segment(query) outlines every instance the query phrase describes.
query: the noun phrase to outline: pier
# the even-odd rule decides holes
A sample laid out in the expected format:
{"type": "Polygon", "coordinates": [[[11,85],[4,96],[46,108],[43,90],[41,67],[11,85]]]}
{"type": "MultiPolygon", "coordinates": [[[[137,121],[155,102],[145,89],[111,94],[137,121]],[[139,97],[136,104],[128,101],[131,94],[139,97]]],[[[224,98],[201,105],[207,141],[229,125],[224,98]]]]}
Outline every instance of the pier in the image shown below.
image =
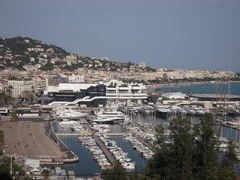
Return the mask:
{"type": "Polygon", "coordinates": [[[110,133],[105,133],[105,135],[110,136],[124,136],[130,133],[124,132],[108,132],[110,133]]]}
{"type": "MultiPolygon", "coordinates": [[[[144,145],[150,149],[151,151],[155,152],[154,146],[148,142],[147,143],[144,139],[143,141],[143,138],[138,135],[137,136],[134,132],[133,135],[133,136],[144,145]]],[[[145,127],[143,127],[137,123],[135,123],[134,126],[139,127],[144,133],[146,129],[143,128],[145,127]]]]}
{"type": "Polygon", "coordinates": [[[76,137],[83,136],[81,134],[77,133],[57,133],[55,134],[59,137],[76,137]]]}
{"type": "Polygon", "coordinates": [[[226,127],[234,129],[239,131],[240,130],[240,126],[236,126],[225,123],[220,123],[221,125],[226,127]]]}
{"type": "MultiPolygon", "coordinates": [[[[84,136],[82,134],[78,133],[56,133],[57,136],[62,137],[77,137],[84,136]]],[[[127,132],[110,132],[108,133],[104,133],[104,135],[111,136],[124,136],[128,134],[127,132]]]]}
{"type": "Polygon", "coordinates": [[[93,136],[93,137],[95,140],[97,144],[102,150],[109,161],[112,165],[116,165],[117,161],[113,155],[109,151],[104,144],[99,138],[98,136],[94,135],[93,136]]]}
{"type": "Polygon", "coordinates": [[[145,146],[149,148],[151,151],[155,152],[154,146],[151,144],[145,141],[139,136],[135,134],[132,135],[145,146]]]}

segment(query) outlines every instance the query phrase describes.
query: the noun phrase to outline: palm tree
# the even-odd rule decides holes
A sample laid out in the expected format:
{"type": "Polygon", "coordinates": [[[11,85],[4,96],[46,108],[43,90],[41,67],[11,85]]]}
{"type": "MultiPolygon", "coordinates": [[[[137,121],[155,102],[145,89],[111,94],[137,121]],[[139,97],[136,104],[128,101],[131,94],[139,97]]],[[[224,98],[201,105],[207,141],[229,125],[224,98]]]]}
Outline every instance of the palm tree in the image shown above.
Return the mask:
{"type": "Polygon", "coordinates": [[[10,104],[10,100],[11,102],[13,100],[12,93],[13,88],[14,90],[13,85],[12,87],[11,85],[7,87],[6,90],[7,95],[6,99],[8,103],[9,106],[10,104]]]}
{"type": "Polygon", "coordinates": [[[48,180],[50,173],[48,169],[45,169],[40,173],[44,176],[44,180],[48,180]]]}
{"type": "Polygon", "coordinates": [[[32,102],[35,101],[35,94],[36,96],[35,91],[35,87],[33,86],[31,86],[32,94],[32,102]]]}
{"type": "Polygon", "coordinates": [[[12,87],[11,85],[6,88],[6,93],[10,96],[12,96],[12,89],[14,89],[13,86],[12,87]]]}
{"type": "Polygon", "coordinates": [[[12,121],[16,122],[18,119],[17,112],[17,108],[15,104],[13,107],[12,117],[11,120],[12,121]]]}

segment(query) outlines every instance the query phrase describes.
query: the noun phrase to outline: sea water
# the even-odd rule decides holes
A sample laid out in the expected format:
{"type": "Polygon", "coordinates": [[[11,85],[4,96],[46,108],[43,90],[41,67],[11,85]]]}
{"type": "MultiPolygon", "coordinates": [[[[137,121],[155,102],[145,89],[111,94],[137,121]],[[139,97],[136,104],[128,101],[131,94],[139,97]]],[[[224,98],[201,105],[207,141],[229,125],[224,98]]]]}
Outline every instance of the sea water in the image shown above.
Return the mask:
{"type": "MultiPolygon", "coordinates": [[[[80,159],[78,163],[69,165],[64,165],[62,168],[66,170],[66,171],[73,170],[75,171],[76,177],[88,177],[92,176],[96,173],[101,173],[100,167],[94,159],[91,153],[81,143],[77,143],[77,138],[62,138],[63,142],[76,154],[77,154],[80,159]]],[[[182,92],[188,94],[203,93],[210,94],[221,93],[229,94],[229,88],[231,95],[240,95],[240,83],[224,83],[222,84],[201,84],[197,85],[176,87],[166,88],[161,89],[162,92],[182,92]]],[[[147,165],[147,161],[141,157],[141,155],[136,151],[132,149],[132,145],[128,142],[124,142],[121,137],[111,137],[126,153],[127,151],[129,156],[136,164],[136,169],[140,174],[147,165]]],[[[132,117],[134,122],[138,122],[149,123],[154,127],[158,125],[161,125],[167,128],[169,124],[169,121],[174,117],[168,117],[165,119],[157,117],[153,114],[146,116],[137,115],[132,117]]],[[[239,131],[226,127],[218,126],[218,131],[221,135],[225,137],[230,138],[236,141],[239,141],[240,134],[239,131]]],[[[116,124],[114,125],[110,125],[111,132],[120,132],[124,131],[121,125],[116,124]]],[[[192,122],[199,122],[200,119],[197,117],[190,117],[192,122]]],[[[59,130],[63,132],[63,130],[59,130]]]]}
{"type": "Polygon", "coordinates": [[[143,171],[147,166],[147,160],[144,159],[137,150],[134,150],[132,144],[129,142],[125,142],[122,137],[111,137],[112,140],[115,141],[119,148],[120,146],[123,151],[128,153],[128,158],[132,159],[130,160],[134,162],[135,162],[135,168],[138,173],[142,173],[143,171]]]}
{"type": "Polygon", "coordinates": [[[79,157],[79,162],[74,164],[64,165],[61,167],[67,171],[72,170],[75,172],[75,176],[78,177],[91,177],[95,174],[97,173],[101,173],[101,168],[93,158],[93,157],[89,150],[80,143],[77,142],[78,137],[73,137],[69,138],[62,138],[63,142],[79,157]]]}
{"type": "Polygon", "coordinates": [[[229,94],[234,95],[240,95],[240,83],[218,83],[214,82],[216,83],[203,84],[199,84],[188,86],[178,86],[163,88],[162,87],[161,92],[181,92],[187,94],[216,94],[216,93],[225,95],[229,94]]]}

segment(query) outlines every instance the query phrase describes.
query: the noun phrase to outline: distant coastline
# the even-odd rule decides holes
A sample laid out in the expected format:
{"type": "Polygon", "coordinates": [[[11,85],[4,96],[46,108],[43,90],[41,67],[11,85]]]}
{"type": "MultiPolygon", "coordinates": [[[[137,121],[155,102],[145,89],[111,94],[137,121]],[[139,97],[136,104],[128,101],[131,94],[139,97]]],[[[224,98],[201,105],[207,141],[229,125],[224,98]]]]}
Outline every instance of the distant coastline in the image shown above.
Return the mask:
{"type": "MultiPolygon", "coordinates": [[[[230,81],[199,81],[200,82],[186,82],[170,83],[157,84],[149,85],[147,86],[147,90],[150,94],[151,93],[153,89],[160,88],[178,87],[183,86],[189,86],[201,84],[216,84],[216,82],[218,82],[218,84],[227,83],[230,81]]],[[[229,82],[232,83],[240,83],[240,81],[231,81],[229,82]]]]}

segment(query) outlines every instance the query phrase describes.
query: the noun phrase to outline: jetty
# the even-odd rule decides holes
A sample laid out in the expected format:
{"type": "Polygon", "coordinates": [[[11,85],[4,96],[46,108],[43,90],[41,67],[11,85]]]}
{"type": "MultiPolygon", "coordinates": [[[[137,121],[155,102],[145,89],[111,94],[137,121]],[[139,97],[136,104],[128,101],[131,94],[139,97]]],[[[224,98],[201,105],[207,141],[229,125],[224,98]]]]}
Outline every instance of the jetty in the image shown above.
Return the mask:
{"type": "Polygon", "coordinates": [[[68,171],[68,176],[70,179],[74,179],[75,178],[75,174],[74,171],[68,171]]]}
{"type": "Polygon", "coordinates": [[[102,150],[109,161],[112,165],[116,165],[117,161],[110,151],[106,148],[105,144],[101,141],[97,135],[93,135],[93,137],[95,140],[97,144],[102,150]]]}
{"type": "Polygon", "coordinates": [[[151,151],[155,152],[154,146],[151,144],[142,139],[141,137],[135,134],[132,135],[145,146],[149,148],[151,151]]]}
{"type": "Polygon", "coordinates": [[[105,135],[110,136],[124,136],[130,133],[124,132],[107,132],[109,133],[105,133],[105,135]]]}
{"type": "Polygon", "coordinates": [[[220,123],[221,125],[226,127],[234,129],[238,131],[240,131],[240,124],[239,126],[235,125],[233,125],[225,123],[220,123]]]}
{"type": "Polygon", "coordinates": [[[76,137],[83,136],[81,134],[77,133],[57,133],[55,134],[59,137],[76,137]]]}

